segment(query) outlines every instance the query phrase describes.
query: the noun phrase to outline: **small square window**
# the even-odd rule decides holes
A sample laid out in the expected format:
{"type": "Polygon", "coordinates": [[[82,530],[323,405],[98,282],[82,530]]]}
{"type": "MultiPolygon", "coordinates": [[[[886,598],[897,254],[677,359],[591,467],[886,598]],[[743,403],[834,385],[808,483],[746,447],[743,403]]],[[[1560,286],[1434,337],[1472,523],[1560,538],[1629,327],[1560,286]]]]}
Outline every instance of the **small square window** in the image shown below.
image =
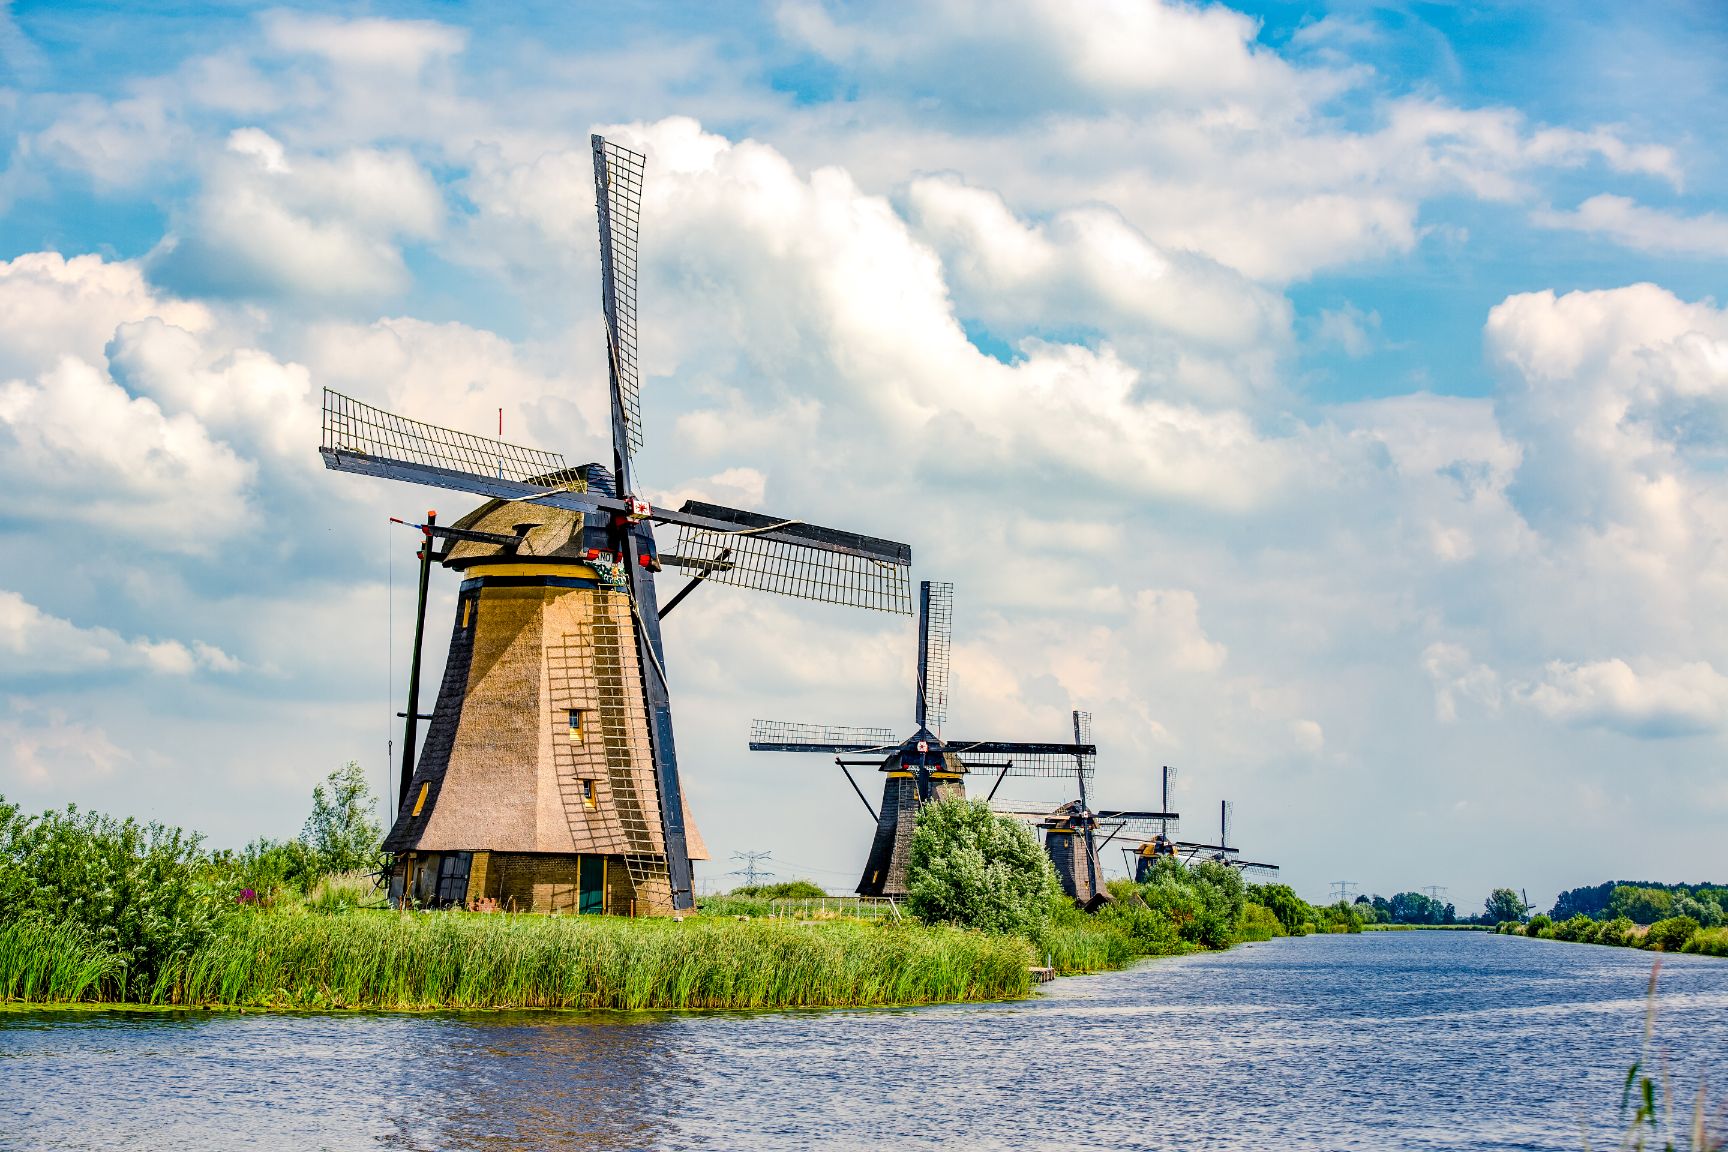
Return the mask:
{"type": "Polygon", "coordinates": [[[568,709],[568,728],[571,741],[580,742],[583,738],[584,723],[586,718],[582,709],[568,709]]]}
{"type": "Polygon", "coordinates": [[[596,797],[594,781],[585,779],[580,782],[580,791],[584,808],[593,811],[596,807],[596,797]]]}

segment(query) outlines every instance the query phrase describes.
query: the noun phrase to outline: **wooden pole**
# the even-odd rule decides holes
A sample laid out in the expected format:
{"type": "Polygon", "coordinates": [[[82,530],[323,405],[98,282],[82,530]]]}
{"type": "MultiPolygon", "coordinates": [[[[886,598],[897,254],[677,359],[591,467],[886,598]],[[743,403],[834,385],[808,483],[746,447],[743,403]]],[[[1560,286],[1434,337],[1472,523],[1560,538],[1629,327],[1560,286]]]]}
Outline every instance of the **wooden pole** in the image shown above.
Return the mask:
{"type": "Polygon", "coordinates": [[[415,760],[418,720],[423,638],[427,605],[430,569],[434,542],[431,529],[436,523],[436,511],[428,511],[419,558],[420,562],[418,584],[417,607],[406,710],[404,748],[401,768],[398,804],[400,811],[407,803],[415,760]]]}

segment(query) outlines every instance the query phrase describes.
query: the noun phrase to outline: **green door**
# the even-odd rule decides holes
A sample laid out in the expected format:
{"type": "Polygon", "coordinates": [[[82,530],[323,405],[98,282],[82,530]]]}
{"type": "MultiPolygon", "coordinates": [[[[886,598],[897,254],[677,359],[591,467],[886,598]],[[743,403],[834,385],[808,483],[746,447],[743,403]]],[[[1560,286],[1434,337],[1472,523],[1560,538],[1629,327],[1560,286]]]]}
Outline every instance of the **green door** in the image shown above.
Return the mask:
{"type": "Polygon", "coordinates": [[[604,912],[604,890],[606,859],[601,856],[581,856],[579,860],[579,893],[578,914],[600,914],[604,912]]]}

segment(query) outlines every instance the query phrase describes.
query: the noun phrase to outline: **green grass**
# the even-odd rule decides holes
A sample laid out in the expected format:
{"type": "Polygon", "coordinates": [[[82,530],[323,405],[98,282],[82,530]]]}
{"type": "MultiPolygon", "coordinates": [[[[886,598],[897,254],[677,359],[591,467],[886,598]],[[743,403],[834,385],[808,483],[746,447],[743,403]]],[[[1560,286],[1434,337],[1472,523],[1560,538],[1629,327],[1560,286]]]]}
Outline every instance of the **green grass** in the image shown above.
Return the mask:
{"type": "Polygon", "coordinates": [[[118,988],[123,967],[119,958],[91,944],[81,931],[71,926],[30,923],[0,924],[0,1000],[67,1002],[101,999],[118,988]]]}
{"type": "MultiPolygon", "coordinates": [[[[1023,940],[945,929],[877,926],[843,922],[816,925],[491,915],[361,912],[329,915],[265,913],[239,916],[194,954],[166,965],[143,1000],[154,1004],[398,1010],[403,1009],[529,1007],[635,1010],[865,1006],[1008,998],[1028,992],[1030,952],[1023,940]]],[[[112,988],[96,958],[53,930],[12,928],[0,933],[0,987],[9,998],[39,1001],[102,999],[112,988]]]]}

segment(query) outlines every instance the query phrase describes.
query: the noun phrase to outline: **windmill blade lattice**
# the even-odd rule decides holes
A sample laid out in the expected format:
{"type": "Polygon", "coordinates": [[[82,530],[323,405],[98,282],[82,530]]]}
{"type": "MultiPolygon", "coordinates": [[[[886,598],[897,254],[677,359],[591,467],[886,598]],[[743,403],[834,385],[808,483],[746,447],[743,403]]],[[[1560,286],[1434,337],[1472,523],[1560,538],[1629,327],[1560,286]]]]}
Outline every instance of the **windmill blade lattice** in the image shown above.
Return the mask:
{"type": "Polygon", "coordinates": [[[640,370],[637,339],[638,244],[645,156],[596,135],[591,138],[595,159],[596,195],[600,203],[602,257],[609,331],[609,343],[632,455],[643,446],[640,398],[640,370]]]}
{"type": "Polygon", "coordinates": [[[893,732],[889,729],[812,724],[796,722],[756,720],[752,725],[749,747],[753,750],[845,753],[886,752],[899,743],[893,732]]]}
{"type": "Polygon", "coordinates": [[[952,627],[953,583],[925,581],[920,586],[920,646],[918,672],[918,695],[916,720],[922,726],[938,731],[946,721],[952,627]]]}
{"type": "Polygon", "coordinates": [[[947,749],[960,757],[969,770],[980,773],[1004,773],[1010,777],[1062,778],[1072,779],[1076,772],[1076,761],[1087,779],[1091,779],[1095,771],[1096,748],[1092,745],[1044,744],[994,741],[978,742],[946,741],[947,749]]]}
{"type": "Polygon", "coordinates": [[[734,531],[680,524],[677,554],[668,561],[706,573],[709,582],[767,591],[803,599],[910,615],[909,547],[899,543],[689,500],[680,510],[739,525],[734,531]],[[811,541],[808,546],[762,535],[771,530],[779,537],[802,537],[811,541]]]}
{"type": "MultiPolygon", "coordinates": [[[[552,488],[568,481],[581,485],[578,477],[569,471],[562,455],[461,432],[400,416],[326,388],[323,395],[321,451],[328,459],[344,455],[411,465],[445,474],[447,480],[497,480],[552,488]]],[[[437,476],[417,475],[413,479],[437,485],[437,476]]],[[[471,484],[447,483],[439,485],[473,491],[471,484]]]]}

